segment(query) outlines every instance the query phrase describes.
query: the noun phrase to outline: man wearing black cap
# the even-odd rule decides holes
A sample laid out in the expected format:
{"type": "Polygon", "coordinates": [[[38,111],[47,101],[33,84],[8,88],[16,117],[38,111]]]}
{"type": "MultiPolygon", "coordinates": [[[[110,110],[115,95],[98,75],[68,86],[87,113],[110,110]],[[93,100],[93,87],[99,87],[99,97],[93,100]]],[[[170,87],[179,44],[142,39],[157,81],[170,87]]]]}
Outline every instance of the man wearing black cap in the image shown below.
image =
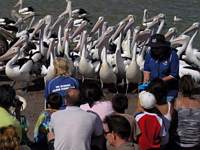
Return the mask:
{"type": "Polygon", "coordinates": [[[167,95],[167,101],[169,102],[173,102],[173,100],[177,97],[178,91],[178,83],[179,65],[179,61],[178,57],[176,53],[170,46],[170,42],[166,41],[164,36],[160,34],[154,34],[147,45],[151,48],[147,53],[145,57],[144,72],[144,82],[148,82],[156,78],[160,78],[166,83],[168,92],[167,95]]]}

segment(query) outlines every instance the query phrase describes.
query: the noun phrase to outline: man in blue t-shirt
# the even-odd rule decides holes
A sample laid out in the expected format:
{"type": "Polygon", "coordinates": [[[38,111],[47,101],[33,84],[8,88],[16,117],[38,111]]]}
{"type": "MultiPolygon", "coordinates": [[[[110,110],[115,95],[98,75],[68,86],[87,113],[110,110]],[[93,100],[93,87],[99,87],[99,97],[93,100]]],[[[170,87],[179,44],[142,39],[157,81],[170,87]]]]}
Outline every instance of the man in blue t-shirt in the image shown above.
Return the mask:
{"type": "Polygon", "coordinates": [[[152,48],[147,52],[147,53],[145,57],[144,72],[144,83],[152,80],[156,78],[160,78],[166,83],[167,87],[167,101],[173,101],[177,96],[178,92],[179,64],[179,60],[177,55],[173,48],[170,47],[170,42],[166,41],[164,36],[160,34],[156,34],[151,37],[151,38],[148,44],[146,44],[152,48]]]}

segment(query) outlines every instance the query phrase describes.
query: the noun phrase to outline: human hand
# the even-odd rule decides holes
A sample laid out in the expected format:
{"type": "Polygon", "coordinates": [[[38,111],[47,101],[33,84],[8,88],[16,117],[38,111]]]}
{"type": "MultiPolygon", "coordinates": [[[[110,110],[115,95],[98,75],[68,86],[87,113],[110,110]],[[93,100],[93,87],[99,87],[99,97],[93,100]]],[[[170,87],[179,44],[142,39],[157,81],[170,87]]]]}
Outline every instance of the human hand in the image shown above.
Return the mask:
{"type": "Polygon", "coordinates": [[[49,132],[47,135],[48,141],[50,141],[54,139],[55,137],[54,133],[53,132],[49,132]]]}

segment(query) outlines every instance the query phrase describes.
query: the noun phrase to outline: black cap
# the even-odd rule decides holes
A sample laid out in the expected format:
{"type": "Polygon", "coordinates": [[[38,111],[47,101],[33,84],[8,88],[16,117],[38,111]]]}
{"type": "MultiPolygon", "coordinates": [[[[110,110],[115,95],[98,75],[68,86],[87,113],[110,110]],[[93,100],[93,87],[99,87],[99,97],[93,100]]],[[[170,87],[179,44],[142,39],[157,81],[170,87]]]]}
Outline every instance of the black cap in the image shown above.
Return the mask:
{"type": "Polygon", "coordinates": [[[148,46],[157,48],[155,47],[170,47],[170,42],[166,41],[165,37],[163,36],[165,35],[159,34],[155,34],[153,35],[152,35],[150,40],[147,45],[148,46]]]}

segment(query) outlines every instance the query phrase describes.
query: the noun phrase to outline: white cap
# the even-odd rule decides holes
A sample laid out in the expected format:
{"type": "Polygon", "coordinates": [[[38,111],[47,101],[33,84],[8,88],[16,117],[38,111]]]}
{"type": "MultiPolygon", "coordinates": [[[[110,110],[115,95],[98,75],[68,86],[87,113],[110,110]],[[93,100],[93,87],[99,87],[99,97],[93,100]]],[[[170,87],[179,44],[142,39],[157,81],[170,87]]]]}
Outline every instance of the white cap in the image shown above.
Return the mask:
{"type": "Polygon", "coordinates": [[[150,109],[154,107],[155,107],[156,103],[156,100],[154,95],[146,91],[143,91],[139,93],[139,101],[141,106],[146,109],[150,109]]]}

